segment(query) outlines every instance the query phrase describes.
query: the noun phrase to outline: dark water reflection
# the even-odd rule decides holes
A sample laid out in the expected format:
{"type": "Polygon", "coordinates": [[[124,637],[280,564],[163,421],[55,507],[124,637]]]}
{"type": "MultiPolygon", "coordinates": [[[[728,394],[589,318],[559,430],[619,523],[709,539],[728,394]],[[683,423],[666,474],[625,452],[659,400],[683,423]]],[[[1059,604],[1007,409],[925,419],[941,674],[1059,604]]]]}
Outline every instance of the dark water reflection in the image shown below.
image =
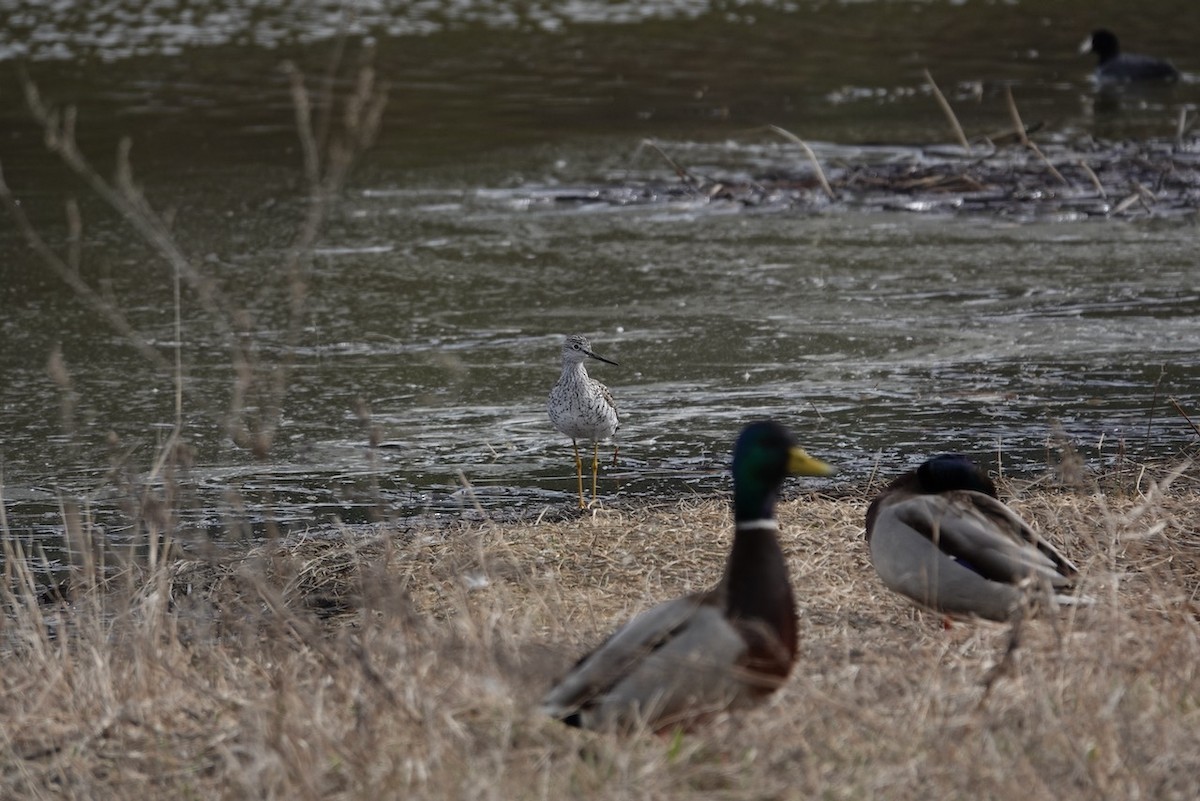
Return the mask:
{"type": "MultiPolygon", "coordinates": [[[[309,13],[266,2],[207,27],[207,42],[132,21],[134,57],[107,42],[103,20],[87,39],[53,19],[27,67],[49,97],[80,104],[82,145],[107,171],[119,135],[134,134],[134,160],[154,202],[175,208],[179,241],[233,305],[251,317],[257,349],[267,359],[294,358],[284,423],[267,464],[232,446],[224,428],[234,376],[223,335],[192,298],[184,298],[185,426],[195,459],[181,477],[190,521],[217,532],[270,518],[287,522],[465,510],[477,502],[498,514],[569,503],[574,488],[569,444],[551,430],[543,409],[563,333],[583,331],[621,367],[599,367],[623,409],[621,462],[604,476],[604,489],[628,500],[721,490],[730,438],[747,418],[772,415],[792,423],[811,450],[844,468],[828,487],[860,485],[877,465],[887,472],[934,450],[961,449],[1016,471],[1041,469],[1065,437],[1099,467],[1122,450],[1137,458],[1169,457],[1198,439],[1167,398],[1194,412],[1200,404],[1200,281],[1194,225],[1026,223],[895,215],[766,213],[706,202],[629,209],[547,202],[551,190],[669,173],[639,142],[651,135],[695,167],[756,170],[784,152],[759,126],[775,122],[849,157],[856,143],[943,142],[946,126],[923,86],[922,68],[936,72],[973,135],[1008,125],[997,82],[1013,82],[1024,114],[1058,132],[1107,136],[1170,135],[1180,108],[1196,103],[1196,84],[1118,96],[1116,109],[1100,112],[1073,47],[1093,23],[1084,3],[1033,4],[821,3],[791,11],[759,6],[700,13],[690,4],[523,4],[513,18],[438,18],[391,7],[354,23],[376,36],[377,64],[394,88],[382,140],[362,168],[312,262],[308,323],[298,346],[285,344],[287,281],[278,269],[304,207],[283,57],[295,58],[317,74],[329,51],[332,5],[313,4],[309,13]],[[367,448],[369,426],[379,426],[382,446],[367,448]],[[421,29],[421,36],[389,34],[396,25],[421,29]],[[566,10],[602,17],[584,26],[566,10]],[[62,61],[50,34],[62,29],[62,61]]],[[[10,524],[24,531],[60,525],[59,498],[80,499],[119,525],[120,475],[147,477],[174,418],[171,376],[155,370],[32,258],[8,222],[0,224],[3,471],[10,524]],[[46,367],[58,347],[71,379],[64,389],[46,367]]],[[[19,102],[15,70],[1,63],[4,174],[37,223],[61,246],[61,198],[79,194],[87,223],[84,275],[113,294],[139,331],[166,354],[174,340],[172,282],[160,263],[49,157],[19,102]]],[[[1156,4],[1163,26],[1113,5],[1105,19],[1190,70],[1196,3],[1156,4]]]]}

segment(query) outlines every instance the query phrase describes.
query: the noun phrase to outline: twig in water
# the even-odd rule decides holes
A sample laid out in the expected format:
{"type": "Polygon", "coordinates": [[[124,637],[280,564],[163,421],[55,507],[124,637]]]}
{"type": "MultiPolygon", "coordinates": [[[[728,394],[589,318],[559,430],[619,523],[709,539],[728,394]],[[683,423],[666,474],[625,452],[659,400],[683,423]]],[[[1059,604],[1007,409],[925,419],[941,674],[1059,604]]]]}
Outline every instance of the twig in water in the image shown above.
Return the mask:
{"type": "Polygon", "coordinates": [[[1181,136],[1185,137],[1192,132],[1192,131],[1196,126],[1198,120],[1200,120],[1200,116],[1193,116],[1183,129],[1181,136]]]}
{"type": "Polygon", "coordinates": [[[1141,195],[1135,191],[1122,199],[1114,208],[1112,212],[1114,214],[1121,214],[1127,210],[1141,199],[1141,195]]]}
{"type": "Polygon", "coordinates": [[[930,71],[926,68],[924,72],[925,77],[932,90],[937,101],[950,124],[958,141],[968,156],[973,154],[964,132],[952,108],[934,80],[930,71]]]}
{"type": "Polygon", "coordinates": [[[1173,396],[1167,399],[1173,406],[1177,412],[1181,415],[1196,434],[1200,438],[1200,429],[1183,410],[1179,403],[1173,396]]]}
{"type": "Polygon", "coordinates": [[[1151,406],[1149,410],[1146,432],[1146,439],[1149,440],[1162,381],[1165,375],[1165,369],[1166,365],[1164,362],[1160,367],[1160,372],[1155,382],[1154,387],[1151,406]]]}
{"type": "Polygon", "coordinates": [[[474,508],[481,517],[486,520],[488,516],[478,499],[471,484],[464,471],[460,470],[457,471],[459,480],[474,508]]]}
{"type": "Polygon", "coordinates": [[[682,166],[668,155],[657,143],[650,139],[643,139],[638,147],[646,147],[652,150],[669,165],[679,178],[696,186],[704,185],[705,181],[682,166]]]}
{"type": "Polygon", "coordinates": [[[1107,193],[1094,171],[1082,158],[1078,163],[1088,177],[1089,177],[1101,198],[1107,199],[1107,193]]]}
{"type": "Polygon", "coordinates": [[[1182,148],[1185,135],[1188,127],[1187,125],[1188,111],[1186,107],[1180,107],[1176,130],[1176,146],[1182,148]]]}
{"type": "Polygon", "coordinates": [[[812,149],[801,139],[790,132],[778,126],[768,124],[767,129],[802,147],[814,168],[822,189],[831,200],[838,200],[827,179],[820,163],[812,149]]]}
{"type": "Polygon", "coordinates": [[[1016,143],[1021,143],[1022,137],[1032,134],[1045,127],[1045,121],[1039,121],[1028,125],[1020,129],[1006,128],[1006,129],[985,134],[981,137],[986,140],[994,147],[1001,145],[1016,143]]]}
{"type": "Polygon", "coordinates": [[[1147,212],[1151,212],[1151,205],[1157,202],[1157,198],[1152,190],[1142,184],[1142,183],[1134,179],[1133,183],[1133,192],[1118,205],[1118,210],[1123,211],[1136,203],[1140,204],[1143,209],[1147,212]]]}
{"type": "Polygon", "coordinates": [[[1028,136],[1024,125],[1017,108],[1010,86],[1006,86],[1005,90],[1008,109],[1021,144],[1028,148],[1039,158],[1058,181],[1065,186],[1070,185],[1063,175],[1058,171],[1037,146],[1028,136]]]}

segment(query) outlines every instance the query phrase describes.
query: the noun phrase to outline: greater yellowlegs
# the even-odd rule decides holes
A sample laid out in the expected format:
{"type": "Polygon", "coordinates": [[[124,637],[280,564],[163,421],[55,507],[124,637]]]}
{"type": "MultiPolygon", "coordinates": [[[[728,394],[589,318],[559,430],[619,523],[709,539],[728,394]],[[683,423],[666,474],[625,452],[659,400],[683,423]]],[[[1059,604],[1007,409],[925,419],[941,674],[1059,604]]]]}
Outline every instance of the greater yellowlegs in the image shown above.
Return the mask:
{"type": "Polygon", "coordinates": [[[746,426],[736,442],[733,459],[735,533],[724,575],[713,588],[657,605],[633,618],[582,660],[543,697],[542,711],[569,724],[585,728],[628,728],[643,725],[655,729],[695,723],[720,710],[761,700],[785,683],[797,656],[797,614],[785,559],[779,544],[774,510],[780,487],[786,475],[830,476],[835,469],[803,452],[789,431],[777,423],[765,421],[746,426]]]}
{"type": "Polygon", "coordinates": [[[873,565],[886,586],[921,606],[952,616],[975,616],[1004,622],[1020,612],[1025,600],[1071,602],[1059,593],[1071,589],[1077,568],[999,499],[993,482],[966,456],[944,453],[892,481],[870,505],[866,517],[866,536],[873,565]]]}
{"type": "Polygon", "coordinates": [[[607,387],[589,376],[583,362],[589,358],[614,365],[618,363],[593,352],[589,341],[585,336],[575,334],[567,337],[561,347],[562,373],[549,395],[547,412],[554,427],[572,439],[577,473],[580,509],[584,507],[582,463],[578,448],[578,439],[590,439],[594,445],[592,496],[594,501],[597,493],[599,442],[611,438],[619,427],[616,405],[607,387]]]}

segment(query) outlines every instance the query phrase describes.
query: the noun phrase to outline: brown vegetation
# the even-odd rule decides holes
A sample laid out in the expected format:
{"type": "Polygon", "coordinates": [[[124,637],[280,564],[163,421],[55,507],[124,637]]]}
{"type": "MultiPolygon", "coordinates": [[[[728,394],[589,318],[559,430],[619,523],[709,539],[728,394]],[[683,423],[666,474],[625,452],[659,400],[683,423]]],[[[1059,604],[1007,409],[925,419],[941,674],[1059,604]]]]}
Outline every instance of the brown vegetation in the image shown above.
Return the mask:
{"type": "Polygon", "coordinates": [[[866,560],[861,524],[867,498],[805,497],[782,504],[779,511],[802,617],[802,659],[790,682],[768,705],[675,737],[583,734],[537,715],[534,703],[553,677],[618,622],[646,605],[713,582],[721,571],[731,523],[723,500],[691,501],[656,509],[604,511],[568,523],[331,531],[209,560],[170,558],[168,549],[116,570],[78,553],[85,531],[75,529],[76,565],[64,597],[46,599],[15,539],[6,538],[1,706],[4,721],[0,797],[174,798],[813,798],[1193,798],[1200,794],[1200,478],[1190,470],[1085,490],[1018,489],[1013,504],[1077,560],[1095,605],[1012,626],[963,622],[950,628],[883,589],[866,560]]]}

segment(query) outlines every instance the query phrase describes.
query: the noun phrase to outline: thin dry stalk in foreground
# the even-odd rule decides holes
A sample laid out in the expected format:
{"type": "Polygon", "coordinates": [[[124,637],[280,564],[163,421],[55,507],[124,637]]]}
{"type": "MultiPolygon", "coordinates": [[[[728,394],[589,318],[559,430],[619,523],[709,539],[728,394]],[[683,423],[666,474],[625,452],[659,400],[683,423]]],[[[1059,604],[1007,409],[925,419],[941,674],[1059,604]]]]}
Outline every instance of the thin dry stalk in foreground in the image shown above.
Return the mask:
{"type": "Polygon", "coordinates": [[[176,359],[167,361],[132,324],[113,299],[88,284],[80,271],[84,227],[77,203],[68,200],[66,207],[70,236],[66,256],[58,255],[32,223],[0,170],[0,199],[36,257],[157,369],[172,375],[176,384],[176,438],[181,438],[182,403],[180,350],[184,347],[180,330],[181,282],[190,291],[185,300],[196,302],[230,351],[232,383],[226,425],[233,440],[262,460],[271,452],[286,398],[290,363],[305,321],[309,264],[316,241],[358,158],[374,143],[389,91],[367,60],[357,67],[353,88],[342,97],[333,91],[344,48],[340,40],[315,103],[300,70],[289,62],[283,66],[289,78],[298,134],[304,159],[308,203],[278,272],[287,276],[287,321],[280,363],[267,364],[257,354],[249,313],[218,289],[218,282],[195,266],[203,261],[188,256],[173,232],[175,212],[155,207],[135,179],[132,159],[133,139],[124,136],[118,143],[115,176],[107,180],[77,145],[78,114],[74,106],[58,107],[45,99],[34,81],[25,76],[23,83],[28,109],[42,130],[47,147],[150,248],[175,280],[176,359]]]}
{"type": "Polygon", "coordinates": [[[1200,792],[1200,511],[1200,487],[1193,469],[1154,484],[1141,473],[1100,492],[1043,489],[1018,493],[1012,503],[1078,561],[1095,606],[1025,623],[1016,646],[1008,625],[960,624],[950,629],[884,590],[868,566],[861,531],[866,501],[809,497],[783,504],[779,513],[802,616],[802,658],[792,679],[768,705],[676,738],[604,736],[570,730],[533,712],[533,704],[550,680],[618,621],[658,600],[709,584],[720,574],[731,527],[725,502],[709,501],[627,513],[607,512],[565,524],[348,531],[264,546],[234,559],[125,567],[122,577],[88,576],[97,563],[80,560],[63,600],[46,603],[25,544],[6,538],[0,713],[4,715],[0,797],[411,798],[846,798],[1195,798],[1200,792]]]}

